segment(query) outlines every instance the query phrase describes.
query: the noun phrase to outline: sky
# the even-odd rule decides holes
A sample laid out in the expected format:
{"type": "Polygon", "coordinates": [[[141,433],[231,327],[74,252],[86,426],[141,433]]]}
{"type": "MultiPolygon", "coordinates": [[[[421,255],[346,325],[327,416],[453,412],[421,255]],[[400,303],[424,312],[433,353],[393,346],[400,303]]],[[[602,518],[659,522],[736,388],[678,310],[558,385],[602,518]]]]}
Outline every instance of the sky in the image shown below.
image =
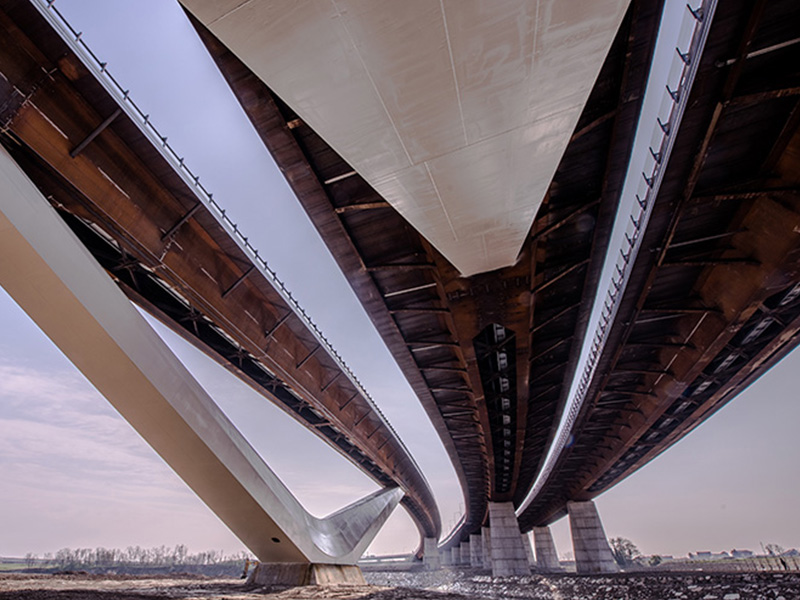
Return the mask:
{"type": "MultiPolygon", "coordinates": [[[[422,408],[298,204],[174,0],[57,0],[59,8],[142,108],[254,244],[363,383],[408,446],[434,489],[446,533],[460,516],[464,502],[452,467],[422,408]]],[[[244,547],[119,416],[1,289],[0,292],[0,504],[0,557],[52,552],[64,547],[118,547],[186,544],[192,552],[214,548],[233,553],[244,547]]],[[[800,491],[796,431],[800,410],[795,391],[800,355],[793,354],[679,444],[596,500],[608,536],[630,538],[646,553],[681,555],[698,550],[758,549],[761,542],[800,547],[800,520],[792,518],[800,491]]],[[[375,484],[330,447],[182,340],[154,322],[160,334],[309,511],[322,517],[376,489],[375,484]]],[[[397,510],[369,550],[374,553],[408,552],[418,544],[416,529],[403,509],[397,510]]],[[[553,527],[559,554],[570,552],[569,528],[564,518],[553,527]]]]}

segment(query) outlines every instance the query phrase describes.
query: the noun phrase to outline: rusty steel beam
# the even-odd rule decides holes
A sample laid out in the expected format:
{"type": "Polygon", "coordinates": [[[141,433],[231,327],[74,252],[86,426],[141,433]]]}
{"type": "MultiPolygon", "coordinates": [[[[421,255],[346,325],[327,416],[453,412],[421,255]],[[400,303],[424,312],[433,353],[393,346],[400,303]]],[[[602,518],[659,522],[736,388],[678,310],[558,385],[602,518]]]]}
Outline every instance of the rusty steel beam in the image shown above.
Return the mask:
{"type": "Polygon", "coordinates": [[[800,17],[800,7],[761,1],[752,6],[739,2],[720,4],[712,29],[700,73],[704,85],[693,91],[642,247],[654,250],[640,254],[587,396],[588,400],[575,428],[576,445],[562,456],[552,478],[522,517],[525,526],[549,523],[563,512],[563,498],[590,499],[626,477],[675,443],[770,367],[800,341],[800,307],[795,300],[800,279],[796,258],[800,250],[795,228],[800,226],[800,196],[794,193],[800,126],[795,104],[771,101],[743,106],[735,101],[740,86],[757,95],[759,84],[770,90],[786,89],[784,75],[790,80],[778,51],[756,70],[745,67],[755,37],[780,44],[780,36],[789,34],[789,28],[774,28],[774,22],[792,22],[800,17]],[[670,249],[691,244],[707,244],[721,259],[676,266],[666,254],[670,249]],[[609,382],[613,375],[650,370],[657,378],[640,379],[621,390],[618,378],[612,391],[609,382]],[[736,58],[724,71],[714,63],[714,56],[734,46],[736,58]],[[593,452],[583,438],[600,441],[606,449],[593,452]],[[759,115],[760,121],[739,119],[743,109],[759,115]],[[719,201],[738,200],[735,205],[720,208],[719,201]],[[731,248],[746,259],[729,259],[731,248]],[[568,472],[581,474],[571,479],[557,475],[568,472]],[[649,347],[636,346],[643,337],[649,347]],[[611,410],[620,412],[610,423],[611,410]],[[668,380],[660,374],[669,369],[668,380]],[[600,400],[605,396],[624,396],[600,400]]]}
{"type": "Polygon", "coordinates": [[[121,107],[117,109],[99,125],[69,153],[70,157],[74,158],[79,154],[103,131],[122,113],[121,107]]]}

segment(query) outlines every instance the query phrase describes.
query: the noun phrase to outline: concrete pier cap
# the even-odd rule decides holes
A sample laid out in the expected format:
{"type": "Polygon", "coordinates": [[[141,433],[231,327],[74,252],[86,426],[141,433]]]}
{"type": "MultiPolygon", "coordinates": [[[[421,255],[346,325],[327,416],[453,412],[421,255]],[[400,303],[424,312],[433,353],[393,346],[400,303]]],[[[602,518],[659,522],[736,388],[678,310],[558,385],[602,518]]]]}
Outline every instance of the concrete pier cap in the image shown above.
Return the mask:
{"type": "Polygon", "coordinates": [[[482,538],[480,534],[470,534],[470,566],[479,568],[483,568],[482,547],[482,538]]]}
{"type": "Polygon", "coordinates": [[[485,569],[491,569],[491,559],[492,555],[491,548],[491,533],[489,527],[481,527],[482,549],[482,567],[485,569]]]}
{"type": "Polygon", "coordinates": [[[530,566],[533,567],[537,564],[536,563],[531,540],[531,536],[530,532],[526,532],[521,534],[522,539],[528,561],[530,566]]]}
{"type": "Polygon", "coordinates": [[[545,572],[559,572],[563,570],[560,564],[550,528],[546,527],[533,527],[533,531],[535,550],[535,558],[538,571],[545,572]]]}
{"type": "Polygon", "coordinates": [[[568,502],[567,506],[576,564],[577,573],[617,573],[619,569],[607,540],[595,503],[591,501],[583,502],[568,502]]]}
{"type": "Polygon", "coordinates": [[[530,575],[531,571],[526,554],[513,504],[509,502],[489,502],[489,514],[491,541],[492,573],[494,577],[530,575]]]}
{"type": "Polygon", "coordinates": [[[430,537],[426,537],[423,541],[423,565],[426,570],[438,570],[442,565],[442,560],[438,546],[438,542],[436,538],[430,537]]]}
{"type": "Polygon", "coordinates": [[[470,557],[470,542],[467,540],[461,542],[460,547],[460,565],[470,565],[471,562],[470,557]]]}

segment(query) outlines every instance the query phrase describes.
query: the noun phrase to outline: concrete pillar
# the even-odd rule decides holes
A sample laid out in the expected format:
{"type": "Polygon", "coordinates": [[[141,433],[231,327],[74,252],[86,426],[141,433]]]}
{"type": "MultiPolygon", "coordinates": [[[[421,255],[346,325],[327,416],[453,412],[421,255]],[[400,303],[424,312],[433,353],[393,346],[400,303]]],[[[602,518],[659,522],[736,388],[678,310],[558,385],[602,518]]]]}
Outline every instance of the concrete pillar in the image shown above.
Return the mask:
{"type": "Polygon", "coordinates": [[[482,568],[483,564],[482,555],[482,540],[480,534],[470,534],[470,566],[478,568],[482,568]]]}
{"type": "Polygon", "coordinates": [[[550,527],[534,527],[533,530],[535,549],[535,556],[537,567],[540,571],[547,572],[553,572],[562,571],[550,529],[550,527]]]}
{"type": "Polygon", "coordinates": [[[485,569],[491,569],[491,535],[489,527],[482,527],[481,531],[482,543],[482,567],[485,569]]]}
{"type": "Polygon", "coordinates": [[[423,543],[423,565],[426,570],[438,570],[441,566],[441,562],[437,539],[435,538],[429,538],[425,537],[423,543]]]}
{"type": "Polygon", "coordinates": [[[451,549],[451,564],[456,566],[461,564],[461,553],[460,546],[458,545],[451,549]]]}
{"type": "Polygon", "coordinates": [[[512,502],[489,502],[489,512],[491,539],[492,573],[494,577],[520,575],[530,575],[530,569],[523,545],[517,520],[512,502]]]}
{"type": "Polygon", "coordinates": [[[462,541],[460,545],[460,564],[466,566],[470,566],[470,545],[469,541],[462,541]]]}
{"type": "Polygon", "coordinates": [[[440,564],[442,567],[449,566],[451,554],[449,550],[443,549],[439,549],[440,560],[440,564]]]}
{"type": "Polygon", "coordinates": [[[567,506],[576,564],[577,573],[611,573],[618,572],[619,568],[610,549],[601,521],[594,502],[589,501],[585,502],[568,502],[567,506]]]}
{"type": "Polygon", "coordinates": [[[527,559],[530,566],[535,566],[536,564],[531,541],[531,537],[530,533],[522,533],[521,535],[527,559]]]}

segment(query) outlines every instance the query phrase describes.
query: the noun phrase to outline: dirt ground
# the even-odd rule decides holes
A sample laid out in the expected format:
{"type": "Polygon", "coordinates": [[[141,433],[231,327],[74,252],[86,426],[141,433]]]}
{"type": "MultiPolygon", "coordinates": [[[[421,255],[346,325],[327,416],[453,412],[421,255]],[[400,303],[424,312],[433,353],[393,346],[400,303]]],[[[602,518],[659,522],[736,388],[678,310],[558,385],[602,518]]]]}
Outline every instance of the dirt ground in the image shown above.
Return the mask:
{"type": "Polygon", "coordinates": [[[463,600],[463,595],[373,586],[299,587],[286,589],[248,588],[242,579],[215,579],[198,576],[175,576],[139,577],[104,575],[28,575],[0,574],[0,600],[160,600],[164,599],[187,600],[313,600],[320,599],[343,600],[442,600],[463,600]]]}
{"type": "Polygon", "coordinates": [[[538,576],[494,579],[486,575],[443,570],[435,573],[367,574],[368,579],[384,585],[320,587],[313,586],[283,589],[248,588],[241,579],[216,579],[199,576],[180,575],[149,577],[74,574],[46,575],[0,574],[0,600],[317,600],[465,600],[506,598],[542,600],[800,600],[800,573],[704,574],[626,574],[594,577],[569,575],[538,576]]]}

